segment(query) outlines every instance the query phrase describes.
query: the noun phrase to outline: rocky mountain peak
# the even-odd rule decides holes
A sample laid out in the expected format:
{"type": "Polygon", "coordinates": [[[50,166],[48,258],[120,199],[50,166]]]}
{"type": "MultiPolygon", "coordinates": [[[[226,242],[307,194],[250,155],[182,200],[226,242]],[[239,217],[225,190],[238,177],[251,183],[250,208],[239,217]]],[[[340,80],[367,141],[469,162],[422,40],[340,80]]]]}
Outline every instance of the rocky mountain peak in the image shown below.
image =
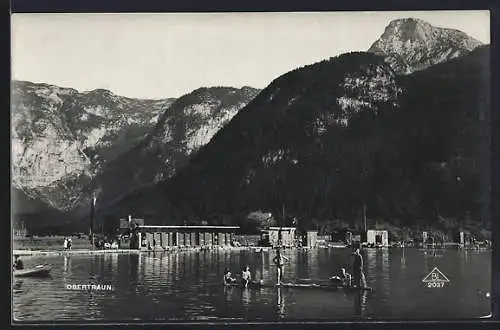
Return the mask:
{"type": "Polygon", "coordinates": [[[144,137],[156,123],[166,104],[172,103],[175,99],[153,100],[143,100],[131,99],[115,95],[109,91],[101,89],[87,92],[79,92],[74,89],[61,87],[44,83],[34,83],[26,81],[13,81],[11,85],[12,94],[11,99],[12,161],[13,187],[25,193],[29,198],[37,199],[58,210],[65,211],[72,208],[78,201],[89,182],[100,170],[105,163],[131,148],[136,142],[144,137]]]}
{"type": "Polygon", "coordinates": [[[100,183],[103,193],[103,199],[111,199],[122,193],[127,189],[132,189],[151,184],[168,178],[179,168],[187,162],[188,157],[209,142],[215,134],[235,116],[239,110],[251,101],[261,90],[249,87],[239,89],[235,88],[218,86],[220,87],[201,87],[177,99],[161,117],[156,125],[142,142],[107,165],[100,183]],[[131,164],[125,167],[124,164],[131,164]]]}
{"type": "Polygon", "coordinates": [[[482,44],[481,42],[456,29],[443,28],[434,26],[420,19],[412,18],[395,19],[390,22],[379,39],[372,44],[368,51],[377,54],[386,56],[386,60],[397,73],[402,74],[409,74],[413,72],[422,70],[432,65],[446,61],[466,54],[482,44]]]}
{"type": "Polygon", "coordinates": [[[432,37],[433,26],[426,22],[422,20],[413,18],[407,18],[405,19],[399,19],[391,21],[385,30],[384,34],[389,36],[393,35],[397,35],[400,39],[414,41],[419,39],[424,40],[432,37]]]}

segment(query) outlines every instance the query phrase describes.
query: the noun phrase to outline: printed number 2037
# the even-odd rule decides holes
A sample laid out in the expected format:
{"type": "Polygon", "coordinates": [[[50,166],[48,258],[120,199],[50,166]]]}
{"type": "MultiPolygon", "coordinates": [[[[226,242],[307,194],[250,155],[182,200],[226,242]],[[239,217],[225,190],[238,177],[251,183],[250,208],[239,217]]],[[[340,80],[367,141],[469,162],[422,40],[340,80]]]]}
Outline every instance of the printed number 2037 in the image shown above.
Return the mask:
{"type": "Polygon", "coordinates": [[[427,287],[430,288],[440,288],[444,287],[445,282],[427,282],[427,287]]]}

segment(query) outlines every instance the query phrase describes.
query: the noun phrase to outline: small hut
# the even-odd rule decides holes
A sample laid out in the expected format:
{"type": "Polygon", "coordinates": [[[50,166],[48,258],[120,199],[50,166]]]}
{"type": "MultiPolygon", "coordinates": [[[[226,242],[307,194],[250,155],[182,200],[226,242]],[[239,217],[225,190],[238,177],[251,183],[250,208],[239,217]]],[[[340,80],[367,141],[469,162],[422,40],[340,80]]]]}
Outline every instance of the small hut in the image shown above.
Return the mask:
{"type": "Polygon", "coordinates": [[[295,241],[296,227],[269,227],[268,234],[269,232],[269,242],[271,246],[278,246],[281,239],[281,245],[287,247],[291,247],[295,245],[295,241]]]}
{"type": "Polygon", "coordinates": [[[371,245],[372,244],[374,245],[389,246],[388,237],[388,231],[386,230],[368,230],[367,233],[367,244],[371,245]]]}

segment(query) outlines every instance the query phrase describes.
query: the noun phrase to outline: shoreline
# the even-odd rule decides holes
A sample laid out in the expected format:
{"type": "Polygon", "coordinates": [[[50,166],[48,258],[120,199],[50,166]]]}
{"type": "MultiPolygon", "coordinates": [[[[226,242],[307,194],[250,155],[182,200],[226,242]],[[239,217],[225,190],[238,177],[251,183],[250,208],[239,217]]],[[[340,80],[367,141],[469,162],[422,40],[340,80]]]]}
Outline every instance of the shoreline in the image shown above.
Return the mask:
{"type": "MultiPolygon", "coordinates": [[[[170,247],[163,249],[148,250],[146,249],[104,249],[94,250],[86,249],[64,250],[43,250],[13,249],[12,251],[12,255],[26,256],[56,256],[79,255],[90,255],[113,254],[143,254],[156,253],[179,252],[200,252],[204,251],[208,252],[223,251],[244,251],[269,252],[275,249],[272,247],[254,247],[256,246],[246,247],[220,246],[213,246],[208,248],[198,247],[170,247]]],[[[364,249],[378,249],[382,250],[391,249],[406,249],[429,250],[444,250],[455,249],[457,248],[443,247],[430,248],[416,247],[389,247],[369,248],[365,247],[364,249]]],[[[318,246],[314,247],[285,247],[284,250],[303,250],[326,249],[348,249],[348,247],[340,246],[318,246]]],[[[480,248],[478,249],[464,248],[459,249],[472,250],[476,250],[480,251],[491,250],[491,248],[480,248]]]]}
{"type": "Polygon", "coordinates": [[[273,249],[270,247],[240,247],[219,246],[208,248],[194,247],[171,247],[151,250],[143,249],[99,249],[94,250],[86,249],[64,250],[39,250],[17,249],[12,250],[12,255],[27,256],[36,256],[79,255],[89,255],[112,254],[141,254],[175,252],[197,252],[206,251],[210,252],[215,251],[249,251],[254,250],[258,252],[265,251],[263,252],[268,252],[273,249]]]}

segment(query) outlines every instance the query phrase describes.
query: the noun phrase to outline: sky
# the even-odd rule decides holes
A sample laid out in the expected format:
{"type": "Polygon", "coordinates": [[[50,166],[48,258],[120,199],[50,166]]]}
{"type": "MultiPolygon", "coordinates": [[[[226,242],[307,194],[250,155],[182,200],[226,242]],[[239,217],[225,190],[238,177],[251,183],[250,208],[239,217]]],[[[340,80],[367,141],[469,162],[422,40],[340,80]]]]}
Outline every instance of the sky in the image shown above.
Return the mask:
{"type": "Polygon", "coordinates": [[[52,84],[84,91],[100,88],[109,90],[116,94],[129,97],[156,99],[180,96],[200,87],[220,86],[265,88],[271,81],[290,70],[350,51],[366,51],[375,40],[379,38],[390,21],[394,19],[410,17],[419,18],[436,26],[458,29],[484,43],[490,43],[490,17],[488,11],[428,11],[424,12],[341,12],[291,13],[207,13],[53,14],[13,14],[11,20],[11,43],[12,79],[52,84]]]}

